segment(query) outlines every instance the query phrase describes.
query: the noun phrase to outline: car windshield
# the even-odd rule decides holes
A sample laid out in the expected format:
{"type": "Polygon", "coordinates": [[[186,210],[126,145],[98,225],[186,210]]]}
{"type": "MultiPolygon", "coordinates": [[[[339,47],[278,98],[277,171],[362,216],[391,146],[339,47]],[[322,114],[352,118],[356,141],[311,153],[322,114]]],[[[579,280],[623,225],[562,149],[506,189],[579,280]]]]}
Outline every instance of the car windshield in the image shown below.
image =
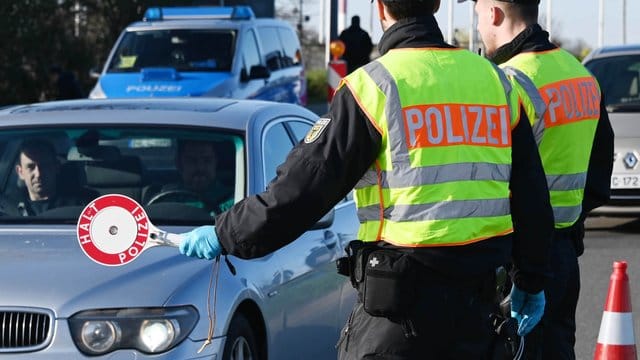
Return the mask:
{"type": "Polygon", "coordinates": [[[154,224],[180,225],[212,222],[213,217],[244,197],[244,147],[242,137],[236,134],[217,130],[190,130],[183,128],[106,127],[71,127],[57,128],[48,127],[39,129],[0,131],[0,223],[77,223],[79,214],[94,199],[105,194],[123,194],[141,204],[154,224]]]}
{"type": "Polygon", "coordinates": [[[609,107],[618,107],[631,106],[640,108],[640,54],[636,55],[626,55],[606,57],[592,60],[585,65],[594,75],[597,79],[603,92],[605,99],[605,104],[609,107]]]}
{"type": "Polygon", "coordinates": [[[141,68],[154,67],[169,67],[181,71],[216,72],[227,72],[231,70],[233,53],[235,44],[235,30],[181,29],[167,30],[132,31],[125,33],[116,50],[108,68],[108,72],[138,72],[141,68]]]}

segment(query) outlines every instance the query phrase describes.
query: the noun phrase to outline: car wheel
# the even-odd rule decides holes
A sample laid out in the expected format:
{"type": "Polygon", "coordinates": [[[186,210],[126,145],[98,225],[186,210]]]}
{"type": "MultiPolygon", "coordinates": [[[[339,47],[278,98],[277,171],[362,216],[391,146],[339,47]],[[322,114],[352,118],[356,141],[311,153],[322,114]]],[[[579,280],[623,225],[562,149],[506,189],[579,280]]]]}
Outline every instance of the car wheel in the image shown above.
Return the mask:
{"type": "Polygon", "coordinates": [[[242,314],[238,313],[232,318],[224,348],[223,360],[258,360],[260,359],[256,337],[247,318],[242,314]]]}

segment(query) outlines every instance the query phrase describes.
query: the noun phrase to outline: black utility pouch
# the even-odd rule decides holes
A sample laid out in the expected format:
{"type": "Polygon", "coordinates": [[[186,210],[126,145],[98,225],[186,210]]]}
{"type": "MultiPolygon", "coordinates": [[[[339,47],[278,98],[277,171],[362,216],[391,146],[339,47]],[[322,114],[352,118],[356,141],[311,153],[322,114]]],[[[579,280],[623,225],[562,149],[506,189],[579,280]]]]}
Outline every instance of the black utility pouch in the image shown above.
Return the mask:
{"type": "Polygon", "coordinates": [[[359,240],[352,240],[347,245],[344,250],[345,250],[346,256],[337,259],[336,264],[338,274],[352,278],[352,284],[353,282],[353,278],[355,262],[355,257],[358,251],[358,249],[362,247],[364,243],[359,240]]]}
{"type": "Polygon", "coordinates": [[[360,240],[353,240],[346,246],[345,251],[347,255],[336,260],[337,273],[349,277],[353,287],[358,290],[364,279],[364,267],[366,263],[366,257],[368,253],[379,248],[371,243],[366,243],[360,240]]]}
{"type": "Polygon", "coordinates": [[[368,253],[364,267],[364,280],[359,292],[366,312],[373,316],[378,316],[390,318],[403,318],[409,315],[413,308],[415,297],[415,275],[416,271],[414,263],[408,255],[396,250],[379,249],[368,253]]]}
{"type": "Polygon", "coordinates": [[[336,269],[338,274],[341,275],[349,277],[351,273],[350,256],[346,256],[344,257],[338,258],[336,261],[336,269]]]}

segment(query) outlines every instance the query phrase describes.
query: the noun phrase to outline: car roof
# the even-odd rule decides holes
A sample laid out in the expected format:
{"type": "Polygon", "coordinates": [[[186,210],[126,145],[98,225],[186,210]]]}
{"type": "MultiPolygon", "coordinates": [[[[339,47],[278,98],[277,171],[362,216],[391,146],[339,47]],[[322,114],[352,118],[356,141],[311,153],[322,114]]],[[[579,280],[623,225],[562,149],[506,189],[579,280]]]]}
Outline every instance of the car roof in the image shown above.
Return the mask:
{"type": "Polygon", "coordinates": [[[134,98],[128,99],[72,100],[47,102],[13,106],[0,109],[0,127],[13,127],[58,124],[56,125],[93,124],[130,125],[201,126],[243,131],[248,128],[250,122],[283,116],[297,116],[315,120],[318,116],[299,105],[256,100],[242,100],[215,98],[166,98],[160,99],[134,98]]]}
{"type": "Polygon", "coordinates": [[[131,24],[125,29],[128,31],[138,31],[162,29],[231,29],[235,30],[252,25],[261,26],[270,26],[291,27],[289,24],[281,20],[270,18],[252,18],[250,19],[191,19],[171,20],[149,21],[138,21],[131,24]]]}
{"type": "Polygon", "coordinates": [[[640,54],[640,44],[629,44],[625,45],[606,46],[595,49],[591,52],[585,57],[584,62],[595,59],[600,58],[617,56],[624,55],[640,54]]]}

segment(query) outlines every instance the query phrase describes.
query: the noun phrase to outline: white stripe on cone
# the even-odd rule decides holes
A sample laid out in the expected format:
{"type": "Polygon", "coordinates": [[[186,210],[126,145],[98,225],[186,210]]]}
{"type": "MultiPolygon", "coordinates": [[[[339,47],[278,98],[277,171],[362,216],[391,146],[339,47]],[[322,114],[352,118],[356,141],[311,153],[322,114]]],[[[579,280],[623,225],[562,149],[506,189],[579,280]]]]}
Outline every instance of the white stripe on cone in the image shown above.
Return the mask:
{"type": "Polygon", "coordinates": [[[635,341],[633,324],[632,313],[624,313],[604,311],[603,314],[600,328],[597,342],[600,344],[609,345],[635,345],[635,341]]]}

